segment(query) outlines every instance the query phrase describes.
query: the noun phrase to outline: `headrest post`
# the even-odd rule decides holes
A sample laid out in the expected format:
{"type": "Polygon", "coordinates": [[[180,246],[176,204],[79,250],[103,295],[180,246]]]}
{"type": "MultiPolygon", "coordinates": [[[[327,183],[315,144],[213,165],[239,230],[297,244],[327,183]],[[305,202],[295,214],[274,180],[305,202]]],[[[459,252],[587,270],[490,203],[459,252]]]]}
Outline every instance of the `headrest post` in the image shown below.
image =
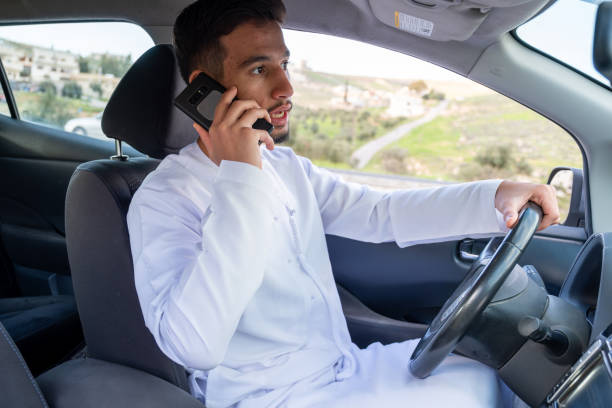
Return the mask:
{"type": "Polygon", "coordinates": [[[120,140],[119,139],[115,139],[115,141],[116,155],[110,157],[111,160],[127,161],[130,157],[126,155],[123,155],[122,150],[122,145],[120,140]]]}

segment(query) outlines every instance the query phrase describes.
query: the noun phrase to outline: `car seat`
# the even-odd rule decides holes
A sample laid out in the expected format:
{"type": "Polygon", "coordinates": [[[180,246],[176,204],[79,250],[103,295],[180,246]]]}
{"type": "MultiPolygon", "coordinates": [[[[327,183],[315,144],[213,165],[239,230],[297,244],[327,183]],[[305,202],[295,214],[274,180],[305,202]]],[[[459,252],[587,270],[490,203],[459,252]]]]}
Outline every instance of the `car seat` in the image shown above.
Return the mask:
{"type": "Polygon", "coordinates": [[[187,408],[202,408],[201,404],[187,393],[161,379],[131,368],[90,358],[70,361],[52,369],[35,380],[21,354],[4,326],[0,323],[0,375],[1,407],[6,408],[76,408],[102,407],[125,408],[143,407],[152,408],[176,407],[187,408]]]}
{"type": "Polygon", "coordinates": [[[192,121],[172,105],[173,98],[186,86],[180,75],[172,45],[157,45],[142,55],[121,80],[108,103],[102,121],[103,130],[108,137],[115,139],[119,148],[124,141],[149,157],[127,158],[118,148],[118,154],[111,159],[87,162],[77,168],[70,182],[66,198],[66,230],[67,246],[76,299],[89,357],[128,366],[150,373],[184,389],[188,389],[185,369],[162,354],[144,323],[135,288],[132,258],[126,220],[126,215],[133,195],[149,172],[156,168],[160,159],[194,141],[197,135],[192,127],[192,121]]]}

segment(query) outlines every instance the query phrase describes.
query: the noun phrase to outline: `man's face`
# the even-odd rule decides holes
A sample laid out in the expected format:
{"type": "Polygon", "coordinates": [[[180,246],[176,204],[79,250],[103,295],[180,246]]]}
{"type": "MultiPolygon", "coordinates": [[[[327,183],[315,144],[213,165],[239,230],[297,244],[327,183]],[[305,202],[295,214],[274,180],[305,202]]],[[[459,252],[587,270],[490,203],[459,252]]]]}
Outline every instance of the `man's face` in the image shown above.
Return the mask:
{"type": "Polygon", "coordinates": [[[256,24],[248,22],[240,25],[229,34],[221,37],[220,41],[225,51],[225,58],[223,62],[223,77],[220,82],[227,88],[235,85],[238,90],[237,98],[255,100],[261,107],[269,111],[274,129],[271,135],[275,142],[280,142],[288,138],[289,128],[288,119],[290,110],[292,106],[290,99],[293,93],[293,89],[290,83],[287,68],[289,52],[285,44],[282,32],[278,22],[268,22],[256,24]]]}

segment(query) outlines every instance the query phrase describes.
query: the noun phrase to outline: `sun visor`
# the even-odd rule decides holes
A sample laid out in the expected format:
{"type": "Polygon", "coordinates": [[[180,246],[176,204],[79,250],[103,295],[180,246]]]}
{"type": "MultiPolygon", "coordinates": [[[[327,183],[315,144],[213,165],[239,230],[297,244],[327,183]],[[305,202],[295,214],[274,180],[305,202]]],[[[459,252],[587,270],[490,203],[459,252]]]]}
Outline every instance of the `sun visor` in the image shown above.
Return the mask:
{"type": "Polygon", "coordinates": [[[369,0],[370,6],[374,14],[381,22],[394,28],[415,35],[437,41],[447,41],[451,40],[462,41],[471,37],[493,9],[514,7],[533,1],[531,0],[481,0],[477,2],[469,0],[369,0]]]}

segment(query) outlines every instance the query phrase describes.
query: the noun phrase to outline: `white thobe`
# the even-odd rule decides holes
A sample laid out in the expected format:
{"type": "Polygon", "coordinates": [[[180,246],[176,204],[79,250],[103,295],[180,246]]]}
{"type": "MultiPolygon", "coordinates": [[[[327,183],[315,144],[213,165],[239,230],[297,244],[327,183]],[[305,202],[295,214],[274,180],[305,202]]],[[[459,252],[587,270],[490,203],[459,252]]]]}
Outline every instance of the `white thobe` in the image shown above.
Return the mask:
{"type": "Polygon", "coordinates": [[[391,192],[374,191],[364,186],[346,182],[281,146],[269,151],[262,146],[263,170],[245,163],[224,161],[217,167],[194,143],[165,158],[156,170],[145,179],[132,201],[127,217],[134,263],[136,288],[146,324],[161,350],[171,359],[189,369],[192,393],[210,408],[237,406],[329,407],[436,406],[494,407],[498,402],[497,379],[493,370],[459,356],[450,356],[427,380],[417,380],[410,375],[406,365],[416,343],[411,341],[386,346],[376,343],[361,351],[351,341],[335,285],[324,234],[332,234],[368,242],[397,242],[399,246],[500,233],[499,219],[493,204],[499,181],[460,184],[431,189],[391,192]]]}

